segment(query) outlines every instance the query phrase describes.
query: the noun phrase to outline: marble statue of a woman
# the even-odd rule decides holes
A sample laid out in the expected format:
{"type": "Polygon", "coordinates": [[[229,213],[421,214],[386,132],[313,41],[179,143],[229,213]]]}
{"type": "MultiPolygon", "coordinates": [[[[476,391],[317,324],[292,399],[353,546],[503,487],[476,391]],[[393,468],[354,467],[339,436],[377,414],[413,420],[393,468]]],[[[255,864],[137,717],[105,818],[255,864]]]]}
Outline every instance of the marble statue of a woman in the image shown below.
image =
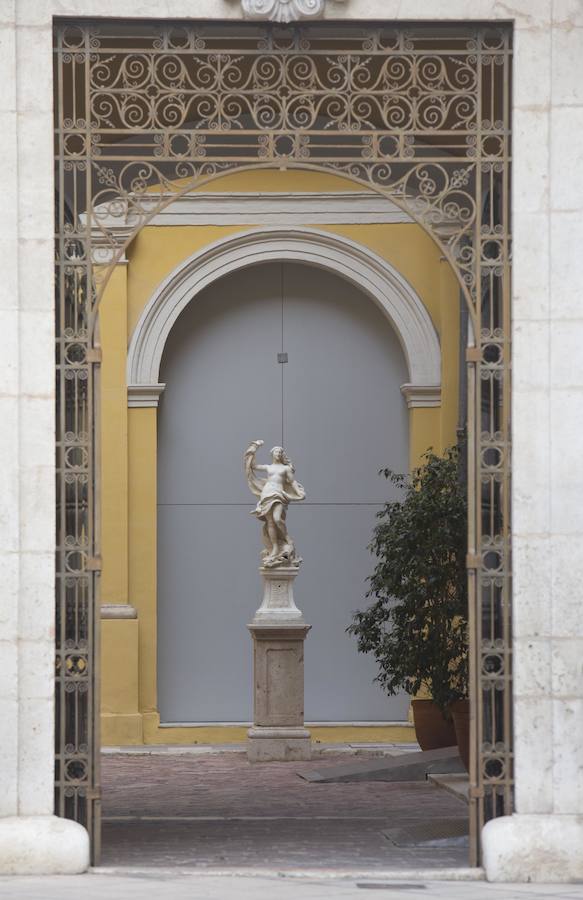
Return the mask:
{"type": "Polygon", "coordinates": [[[267,465],[257,465],[255,458],[257,450],[265,443],[260,439],[251,442],[244,455],[245,470],[250,491],[259,498],[256,508],[252,512],[263,524],[262,536],[265,547],[262,553],[262,565],[269,568],[280,567],[299,567],[302,561],[296,553],[294,544],[287,531],[286,520],[287,507],[291,501],[300,501],[305,499],[305,489],[294,479],[295,471],[292,463],[282,447],[275,446],[271,451],[272,463],[267,465]],[[266,472],[265,480],[258,478],[256,472],[266,472]]]}

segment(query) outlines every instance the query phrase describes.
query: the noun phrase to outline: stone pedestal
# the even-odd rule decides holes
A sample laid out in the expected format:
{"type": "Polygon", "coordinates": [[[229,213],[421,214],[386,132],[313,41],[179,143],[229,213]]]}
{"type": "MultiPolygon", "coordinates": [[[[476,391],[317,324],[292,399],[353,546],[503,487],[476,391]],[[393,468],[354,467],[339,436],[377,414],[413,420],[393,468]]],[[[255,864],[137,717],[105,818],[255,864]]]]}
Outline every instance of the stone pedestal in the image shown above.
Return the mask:
{"type": "Polygon", "coordinates": [[[248,734],[248,757],[251,762],[305,760],[310,758],[310,733],[304,726],[304,642],[311,626],[305,623],[301,611],[296,607],[293,596],[293,582],[298,573],[298,568],[260,569],[264,582],[263,602],[248,627],[253,637],[254,667],[254,723],[248,734]]]}

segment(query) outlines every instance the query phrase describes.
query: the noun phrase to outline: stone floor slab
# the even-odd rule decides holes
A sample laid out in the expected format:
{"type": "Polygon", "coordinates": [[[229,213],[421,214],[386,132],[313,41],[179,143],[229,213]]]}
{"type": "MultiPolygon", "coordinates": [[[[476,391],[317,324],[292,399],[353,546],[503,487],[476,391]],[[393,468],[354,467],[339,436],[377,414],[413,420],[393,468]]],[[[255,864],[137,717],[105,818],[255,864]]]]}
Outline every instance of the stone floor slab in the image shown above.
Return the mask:
{"type": "Polygon", "coordinates": [[[521,900],[549,898],[556,900],[578,900],[583,897],[583,885],[516,885],[488,884],[483,882],[419,881],[409,873],[407,878],[339,879],[326,878],[316,879],[282,878],[274,874],[262,877],[183,875],[153,870],[145,874],[91,874],[78,876],[30,877],[0,877],[0,899],[5,900],[84,900],[198,900],[370,900],[384,897],[388,900],[521,900]]]}
{"type": "MultiPolygon", "coordinates": [[[[413,845],[399,847],[385,835],[389,829],[467,816],[467,808],[461,800],[428,783],[310,783],[297,775],[313,767],[313,762],[250,764],[242,753],[223,753],[204,756],[159,756],[107,755],[103,760],[103,865],[119,867],[248,870],[264,869],[351,872],[368,872],[394,869],[466,867],[467,847],[443,846],[421,849],[413,845]]],[[[337,767],[342,755],[319,760],[319,770],[337,767]]]]}
{"type": "MultiPolygon", "coordinates": [[[[358,869],[364,872],[390,868],[411,869],[420,861],[419,848],[412,843],[401,847],[384,835],[391,820],[367,819],[322,819],[297,818],[292,819],[177,821],[105,822],[103,836],[103,864],[111,866],[139,866],[146,868],[159,866],[195,869],[216,868],[255,869],[267,864],[271,868],[290,870],[319,869],[334,869],[337,873],[358,869]]],[[[423,865],[426,869],[443,867],[452,868],[467,865],[467,847],[432,847],[423,849],[423,865]]]]}

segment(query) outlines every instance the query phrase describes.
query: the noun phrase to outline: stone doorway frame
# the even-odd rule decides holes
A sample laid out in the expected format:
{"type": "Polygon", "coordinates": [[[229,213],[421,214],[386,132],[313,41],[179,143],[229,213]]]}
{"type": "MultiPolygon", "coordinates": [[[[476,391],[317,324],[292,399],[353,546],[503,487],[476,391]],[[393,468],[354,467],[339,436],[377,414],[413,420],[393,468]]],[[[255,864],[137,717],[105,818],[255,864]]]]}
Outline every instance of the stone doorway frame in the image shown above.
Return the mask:
{"type": "MultiPolygon", "coordinates": [[[[515,40],[513,115],[516,160],[513,187],[514,259],[513,299],[514,423],[513,554],[514,594],[514,684],[516,815],[490,824],[483,835],[487,877],[499,880],[567,880],[581,877],[581,826],[576,817],[583,807],[567,775],[577,764],[581,743],[572,727],[573,691],[561,686],[561,661],[551,653],[556,637],[568,651],[579,640],[577,586],[580,582],[579,549],[583,530],[575,513],[582,489],[571,477],[579,465],[579,447],[572,434],[574,393],[583,382],[580,371],[564,371],[565,347],[581,333],[578,275],[572,260],[583,199],[573,180],[578,128],[583,119],[583,99],[575,87],[581,64],[581,19],[568,3],[517,1],[511,11],[492,0],[468,7],[466,0],[450,0],[429,4],[408,0],[392,12],[399,21],[513,21],[515,40]],[[562,576],[550,583],[551,556],[562,576]],[[549,141],[551,120],[554,152],[549,141]],[[554,235],[550,256],[550,225],[554,235]],[[551,47],[556,49],[551,69],[551,47]]],[[[81,871],[87,864],[87,845],[70,822],[69,844],[53,839],[53,633],[54,509],[53,316],[52,275],[53,261],[51,48],[53,16],[115,15],[114,5],[88,0],[49,0],[41,4],[20,0],[3,13],[7,72],[2,134],[6,177],[2,244],[6,260],[3,283],[4,333],[26,364],[20,367],[12,351],[3,357],[6,422],[18,423],[19,442],[3,454],[5,476],[11,488],[5,493],[6,531],[2,544],[5,589],[19,615],[6,621],[7,683],[14,683],[13,672],[34,670],[35,678],[21,678],[5,712],[3,815],[8,817],[0,827],[19,827],[30,855],[16,871],[81,871]]],[[[385,1],[351,0],[326,16],[344,21],[380,19],[388,13],[385,1]]],[[[209,19],[240,21],[239,5],[222,0],[203,0],[198,12],[209,19]]],[[[155,4],[128,0],[124,12],[136,22],[156,14],[155,4]]],[[[192,13],[190,0],[176,0],[173,14],[187,18],[192,13]]]]}

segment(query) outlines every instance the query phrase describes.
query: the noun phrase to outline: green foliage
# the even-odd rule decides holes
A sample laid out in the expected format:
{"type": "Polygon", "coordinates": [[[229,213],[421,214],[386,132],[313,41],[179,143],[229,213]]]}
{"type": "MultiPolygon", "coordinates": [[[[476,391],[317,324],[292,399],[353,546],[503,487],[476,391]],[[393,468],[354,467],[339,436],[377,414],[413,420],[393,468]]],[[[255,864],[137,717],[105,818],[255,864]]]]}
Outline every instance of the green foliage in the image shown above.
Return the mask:
{"type": "Polygon", "coordinates": [[[400,499],[387,502],[379,513],[370,548],[378,561],[366,596],[375,600],[366,610],[357,612],[347,631],[356,636],[360,652],[373,654],[379,666],[377,680],[390,696],[403,689],[414,695],[425,685],[446,716],[451,702],[467,696],[468,670],[467,635],[467,578],[465,566],[467,547],[467,496],[463,466],[465,443],[447,449],[443,457],[436,456],[430,448],[424,455],[424,463],[409,476],[385,469],[380,472],[403,492],[400,499]]]}

